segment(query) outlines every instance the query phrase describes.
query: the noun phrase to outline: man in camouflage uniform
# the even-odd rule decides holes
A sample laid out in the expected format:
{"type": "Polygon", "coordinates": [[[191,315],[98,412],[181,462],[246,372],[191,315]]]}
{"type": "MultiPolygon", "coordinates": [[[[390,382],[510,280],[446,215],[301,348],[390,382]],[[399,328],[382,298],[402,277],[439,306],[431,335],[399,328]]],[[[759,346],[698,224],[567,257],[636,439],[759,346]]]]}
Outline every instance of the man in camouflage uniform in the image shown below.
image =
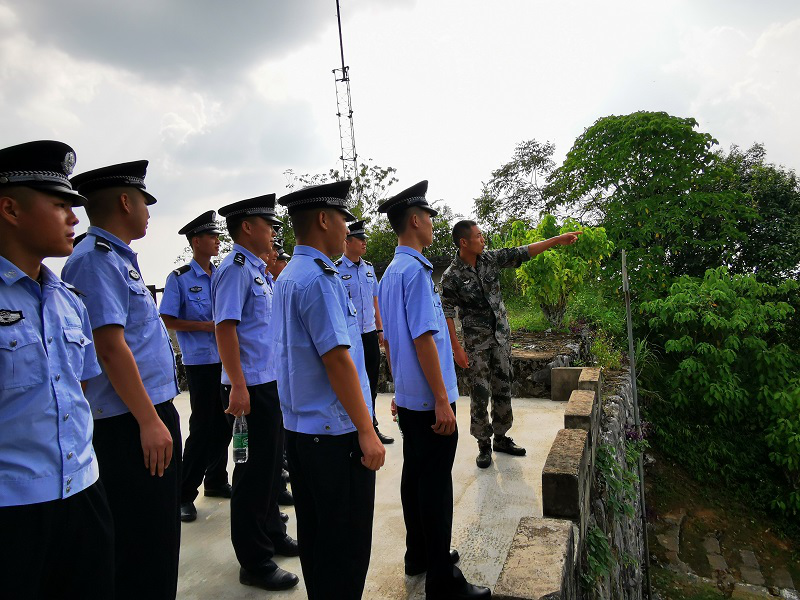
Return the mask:
{"type": "Polygon", "coordinates": [[[571,232],[525,246],[484,251],[485,241],[475,221],[459,221],[453,228],[453,239],[458,252],[442,277],[442,305],[447,322],[456,363],[463,368],[468,368],[468,379],[471,401],[471,433],[478,441],[479,453],[475,463],[481,468],[487,468],[492,462],[492,435],[494,435],[494,450],[517,456],[524,456],[526,451],[506,435],[513,422],[511,402],[511,361],[510,330],[505,306],[502,299],[499,279],[501,268],[516,268],[532,257],[557,245],[568,245],[574,243],[581,232],[571,232]],[[454,320],[457,310],[461,323],[466,352],[457,339],[454,320]],[[492,414],[490,423],[487,412],[490,396],[492,401],[492,414]]]}

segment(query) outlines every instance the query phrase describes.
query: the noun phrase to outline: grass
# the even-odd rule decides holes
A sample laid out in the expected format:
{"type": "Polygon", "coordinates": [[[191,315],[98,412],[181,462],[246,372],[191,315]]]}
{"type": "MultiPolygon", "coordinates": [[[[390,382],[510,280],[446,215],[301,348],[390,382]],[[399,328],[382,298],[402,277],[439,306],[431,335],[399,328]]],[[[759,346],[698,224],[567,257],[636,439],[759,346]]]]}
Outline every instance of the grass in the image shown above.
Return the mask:
{"type": "Polygon", "coordinates": [[[551,327],[541,310],[538,306],[532,306],[524,297],[511,295],[503,299],[508,313],[509,326],[512,331],[521,330],[532,332],[540,332],[545,331],[551,327]]]}

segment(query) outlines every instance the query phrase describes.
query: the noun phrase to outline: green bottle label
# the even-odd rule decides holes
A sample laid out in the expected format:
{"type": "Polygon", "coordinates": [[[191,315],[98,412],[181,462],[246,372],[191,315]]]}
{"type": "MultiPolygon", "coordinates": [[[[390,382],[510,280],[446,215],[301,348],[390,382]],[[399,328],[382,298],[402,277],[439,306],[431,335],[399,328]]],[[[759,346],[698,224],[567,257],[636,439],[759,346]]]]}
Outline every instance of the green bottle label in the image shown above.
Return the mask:
{"type": "Polygon", "coordinates": [[[233,435],[233,449],[244,449],[248,447],[248,433],[238,433],[233,435]]]}

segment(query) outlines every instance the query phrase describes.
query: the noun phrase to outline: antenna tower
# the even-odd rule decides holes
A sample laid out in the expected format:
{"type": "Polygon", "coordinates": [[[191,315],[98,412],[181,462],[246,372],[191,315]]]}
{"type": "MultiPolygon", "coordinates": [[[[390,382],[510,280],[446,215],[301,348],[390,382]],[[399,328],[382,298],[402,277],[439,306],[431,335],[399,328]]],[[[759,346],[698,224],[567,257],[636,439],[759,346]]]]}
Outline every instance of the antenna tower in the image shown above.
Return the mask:
{"type": "Polygon", "coordinates": [[[340,45],[341,67],[333,70],[335,82],[337,105],[337,112],[340,135],[342,170],[343,179],[354,179],[357,172],[357,156],[353,124],[353,113],[350,88],[349,66],[345,66],[339,0],[337,0],[337,16],[340,45]]]}

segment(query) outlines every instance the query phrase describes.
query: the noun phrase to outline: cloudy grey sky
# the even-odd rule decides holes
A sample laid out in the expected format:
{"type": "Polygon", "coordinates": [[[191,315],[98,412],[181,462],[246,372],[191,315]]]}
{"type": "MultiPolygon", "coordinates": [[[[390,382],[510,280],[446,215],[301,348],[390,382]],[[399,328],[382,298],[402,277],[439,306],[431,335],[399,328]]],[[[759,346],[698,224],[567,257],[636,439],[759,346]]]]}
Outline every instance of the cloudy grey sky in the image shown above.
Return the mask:
{"type": "MultiPolygon", "coordinates": [[[[399,188],[429,178],[429,193],[465,215],[491,171],[509,158],[519,140],[534,138],[555,142],[559,161],[584,129],[603,116],[651,109],[694,118],[723,145],[765,143],[770,161],[799,168],[796,140],[800,138],[800,4],[793,0],[661,0],[552,1],[526,0],[341,0],[346,60],[351,69],[356,140],[360,158],[398,168],[399,188]]],[[[79,157],[76,172],[127,160],[149,158],[148,188],[157,196],[147,238],[134,243],[147,281],[161,286],[184,242],[174,232],[200,212],[261,193],[285,193],[285,169],[311,174],[339,166],[339,139],[332,69],[339,66],[335,0],[240,0],[231,4],[210,0],[72,0],[0,1],[0,116],[3,146],[35,139],[58,139],[73,145],[79,157]]]]}

